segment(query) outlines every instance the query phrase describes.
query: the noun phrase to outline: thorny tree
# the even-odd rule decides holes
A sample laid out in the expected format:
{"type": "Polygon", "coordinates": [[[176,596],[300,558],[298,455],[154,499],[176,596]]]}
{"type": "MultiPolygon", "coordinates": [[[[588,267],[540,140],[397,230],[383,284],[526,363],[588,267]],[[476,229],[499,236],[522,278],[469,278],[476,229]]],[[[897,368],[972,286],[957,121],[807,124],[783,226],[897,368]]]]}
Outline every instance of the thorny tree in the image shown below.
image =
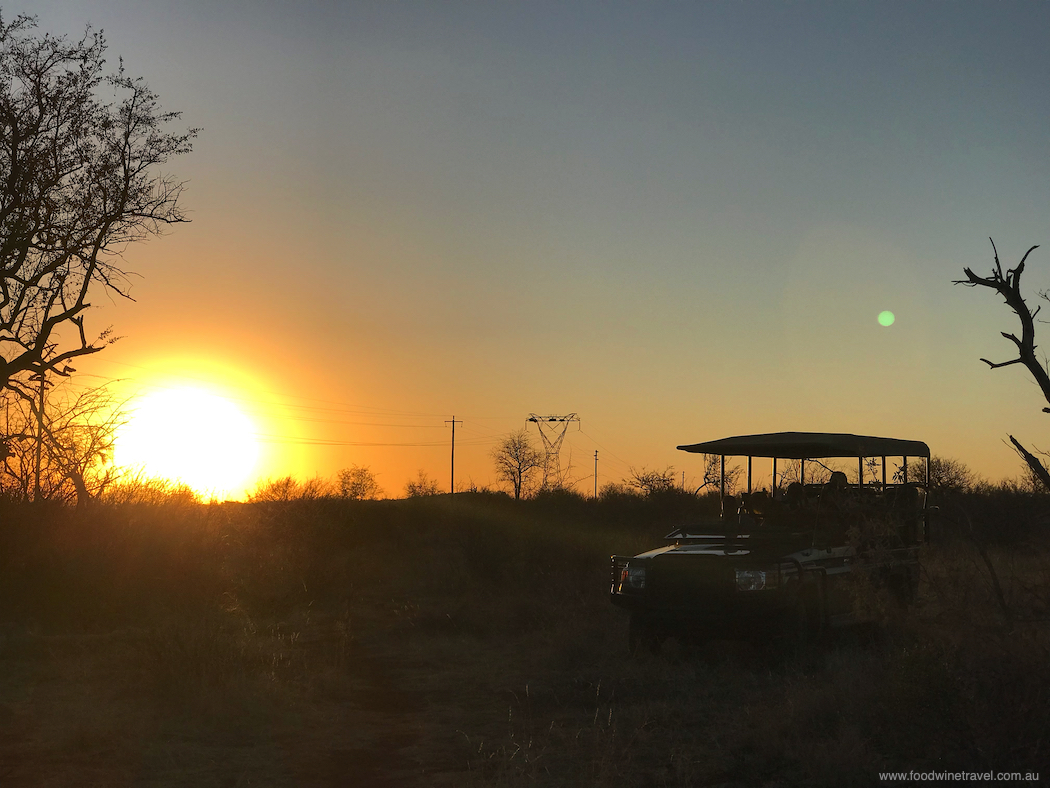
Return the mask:
{"type": "Polygon", "coordinates": [[[105,291],[129,298],[129,276],[121,257],[130,244],[161,233],[165,226],[187,220],[178,203],[184,185],[158,169],[171,158],[190,151],[196,128],[177,134],[164,130],[180,113],[162,112],[157,97],[140,78],[126,76],[122,62],[114,73],[104,73],[106,44],[101,34],[88,29],[80,40],[35,33],[36,19],[20,15],[8,24],[0,16],[0,389],[11,389],[31,399],[33,387],[27,378],[52,371],[63,375],[70,359],[97,352],[114,340],[108,328],[93,334],[84,323],[92,292],[105,291]]]}
{"type": "Polygon", "coordinates": [[[663,471],[657,470],[651,470],[644,467],[639,470],[631,466],[629,470],[629,474],[624,481],[626,485],[644,496],[648,496],[660,492],[668,491],[676,488],[674,466],[667,466],[663,471]]]}
{"type": "MultiPolygon", "coordinates": [[[[724,460],[720,455],[710,454],[703,454],[704,464],[703,481],[694,492],[698,495],[706,488],[710,488],[716,491],[720,489],[722,483],[723,467],[724,460]]],[[[737,466],[724,466],[725,491],[730,494],[735,490],[742,472],[741,468],[737,466]]]]}
{"type": "MultiPolygon", "coordinates": [[[[1039,245],[1032,246],[1024,255],[1016,267],[1003,272],[994,242],[989,239],[992,243],[994,258],[994,267],[989,277],[978,276],[970,268],[964,268],[967,279],[952,282],[972,287],[979,286],[991,289],[998,293],[1018,317],[1021,323],[1021,336],[1001,331],[1002,336],[1012,342],[1016,346],[1017,357],[1011,360],[996,363],[984,358],[979,359],[994,369],[1021,363],[1035,379],[1046,401],[1050,404],[1050,378],[1045,363],[1038,359],[1035,352],[1035,320],[1042,306],[1037,306],[1034,311],[1030,310],[1020,291],[1020,280],[1027,258],[1039,245]]],[[[1040,460],[1012,435],[1008,435],[1010,441],[1036,477],[1046,489],[1050,491],[1050,473],[1040,460]]],[[[1050,301],[1050,295],[1045,291],[1039,294],[1045,300],[1050,301]]],[[[1044,407],[1043,412],[1050,413],[1050,407],[1044,407]]]]}

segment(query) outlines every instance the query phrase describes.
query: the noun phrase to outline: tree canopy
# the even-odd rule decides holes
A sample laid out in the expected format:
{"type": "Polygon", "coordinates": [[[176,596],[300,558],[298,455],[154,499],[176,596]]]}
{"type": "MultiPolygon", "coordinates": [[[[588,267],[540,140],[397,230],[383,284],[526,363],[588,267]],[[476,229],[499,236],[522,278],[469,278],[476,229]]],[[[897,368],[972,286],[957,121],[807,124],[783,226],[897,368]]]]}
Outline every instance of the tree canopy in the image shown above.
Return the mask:
{"type": "Polygon", "coordinates": [[[129,245],[161,233],[166,226],[187,220],[179,202],[184,184],[159,169],[173,157],[189,152],[197,128],[174,133],[165,130],[181,113],[162,111],[158,99],[141,78],[128,76],[121,61],[115,71],[106,72],[104,35],[89,28],[79,40],[36,33],[36,19],[20,15],[9,23],[0,18],[0,386],[29,394],[28,377],[52,371],[64,373],[71,359],[101,350],[115,339],[108,327],[92,332],[86,324],[90,293],[101,290],[129,298],[129,273],[123,258],[129,245]]]}
{"type": "Polygon", "coordinates": [[[510,485],[516,500],[528,495],[536,488],[536,477],[544,468],[544,453],[534,446],[526,430],[519,430],[503,437],[492,450],[491,455],[495,468],[498,481],[510,485]]]}

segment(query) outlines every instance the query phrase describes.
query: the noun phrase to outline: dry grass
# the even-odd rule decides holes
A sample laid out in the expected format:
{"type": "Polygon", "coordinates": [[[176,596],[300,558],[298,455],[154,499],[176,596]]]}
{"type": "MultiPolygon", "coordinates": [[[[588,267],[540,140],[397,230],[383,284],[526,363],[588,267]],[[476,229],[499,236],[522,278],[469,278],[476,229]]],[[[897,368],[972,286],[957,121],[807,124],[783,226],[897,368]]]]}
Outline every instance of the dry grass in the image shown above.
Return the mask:
{"type": "Polygon", "coordinates": [[[647,548],[695,503],[676,499],[584,501],[566,498],[515,503],[493,495],[459,495],[453,503],[444,498],[386,502],[314,500],[262,501],[253,504],[127,503],[84,511],[19,509],[4,511],[0,545],[0,779],[3,785],[365,785],[740,786],[876,784],[880,769],[1038,769],[1050,731],[1047,614],[1050,562],[1046,539],[989,548],[1011,612],[1004,617],[982,560],[964,540],[928,549],[920,602],[911,616],[839,637],[807,661],[774,663],[738,644],[716,642],[693,654],[671,643],[662,657],[628,658],[625,620],[606,598],[607,556],[647,548]]]}

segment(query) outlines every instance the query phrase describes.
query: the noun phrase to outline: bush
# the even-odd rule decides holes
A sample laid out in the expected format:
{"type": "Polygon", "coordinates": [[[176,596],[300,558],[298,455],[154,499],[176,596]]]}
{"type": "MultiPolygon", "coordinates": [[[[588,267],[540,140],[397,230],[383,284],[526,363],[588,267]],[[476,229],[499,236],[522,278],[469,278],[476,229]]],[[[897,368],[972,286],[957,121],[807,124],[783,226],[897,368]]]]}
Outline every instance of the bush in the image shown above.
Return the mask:
{"type": "Polygon", "coordinates": [[[420,469],[416,479],[407,481],[404,490],[407,497],[419,497],[432,496],[440,494],[441,490],[437,482],[429,477],[423,469],[420,469]]]}
{"type": "Polygon", "coordinates": [[[366,466],[354,465],[338,472],[338,484],[340,495],[345,498],[353,500],[374,500],[379,498],[382,492],[374,473],[366,466]]]}
{"type": "Polygon", "coordinates": [[[287,476],[275,480],[267,479],[259,483],[253,493],[248,494],[247,498],[248,502],[281,502],[303,500],[315,500],[333,496],[335,491],[331,483],[318,477],[302,482],[291,476],[287,476]]]}
{"type": "Polygon", "coordinates": [[[186,505],[197,504],[201,502],[200,496],[189,485],[160,478],[152,478],[141,475],[135,475],[121,480],[109,486],[97,500],[102,503],[113,506],[140,505],[169,505],[173,504],[186,505]]]}

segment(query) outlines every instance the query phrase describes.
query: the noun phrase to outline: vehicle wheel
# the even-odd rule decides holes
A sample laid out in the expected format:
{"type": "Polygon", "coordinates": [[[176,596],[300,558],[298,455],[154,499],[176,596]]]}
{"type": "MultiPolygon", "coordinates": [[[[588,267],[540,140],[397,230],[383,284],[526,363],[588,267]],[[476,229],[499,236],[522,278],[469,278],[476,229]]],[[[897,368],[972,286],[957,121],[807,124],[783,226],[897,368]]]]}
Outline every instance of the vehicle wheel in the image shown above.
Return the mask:
{"type": "Polygon", "coordinates": [[[662,645],[663,637],[653,625],[649,618],[643,614],[635,612],[631,614],[629,626],[628,639],[629,650],[632,655],[641,653],[645,651],[655,655],[659,654],[662,645]]]}

